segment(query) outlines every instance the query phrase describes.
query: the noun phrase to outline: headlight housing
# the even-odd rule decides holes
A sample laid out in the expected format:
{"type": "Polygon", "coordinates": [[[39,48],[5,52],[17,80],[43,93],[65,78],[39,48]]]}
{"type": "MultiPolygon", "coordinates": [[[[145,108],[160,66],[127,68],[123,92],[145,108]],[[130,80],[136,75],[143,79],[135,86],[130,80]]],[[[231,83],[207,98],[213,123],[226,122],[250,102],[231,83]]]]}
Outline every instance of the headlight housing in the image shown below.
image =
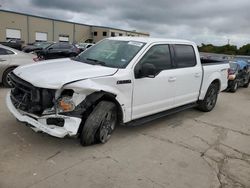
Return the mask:
{"type": "Polygon", "coordinates": [[[74,110],[75,108],[75,104],[72,99],[71,97],[67,96],[63,96],[62,98],[58,98],[60,99],[58,100],[56,105],[57,113],[65,112],[69,112],[74,110]]]}

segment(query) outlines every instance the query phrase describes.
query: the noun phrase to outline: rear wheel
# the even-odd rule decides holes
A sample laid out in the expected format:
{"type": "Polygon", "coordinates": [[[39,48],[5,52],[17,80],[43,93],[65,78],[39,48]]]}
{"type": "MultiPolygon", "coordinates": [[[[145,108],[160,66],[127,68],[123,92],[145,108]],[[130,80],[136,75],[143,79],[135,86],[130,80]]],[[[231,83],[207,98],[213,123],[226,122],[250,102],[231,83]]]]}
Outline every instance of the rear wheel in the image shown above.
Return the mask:
{"type": "Polygon", "coordinates": [[[248,88],[248,87],[250,83],[250,78],[247,83],[243,85],[244,88],[248,88]]]}
{"type": "Polygon", "coordinates": [[[215,83],[212,83],[209,87],[205,96],[204,100],[200,101],[199,101],[198,105],[199,104],[198,108],[202,111],[207,112],[211,111],[215,106],[217,101],[219,89],[219,85],[215,83]]]}
{"type": "Polygon", "coordinates": [[[237,91],[238,87],[239,86],[238,81],[235,81],[232,86],[230,90],[230,91],[234,93],[235,92],[237,91]]]}
{"type": "Polygon", "coordinates": [[[11,81],[9,77],[9,74],[17,67],[12,67],[10,68],[9,68],[3,73],[2,82],[5,87],[9,88],[13,87],[11,81]]]}
{"type": "Polygon", "coordinates": [[[113,132],[117,123],[117,115],[116,106],[114,103],[107,101],[102,101],[97,104],[97,105],[87,118],[83,127],[80,137],[80,141],[83,146],[92,145],[92,144],[101,143],[105,143],[110,139],[111,135],[113,132]]]}

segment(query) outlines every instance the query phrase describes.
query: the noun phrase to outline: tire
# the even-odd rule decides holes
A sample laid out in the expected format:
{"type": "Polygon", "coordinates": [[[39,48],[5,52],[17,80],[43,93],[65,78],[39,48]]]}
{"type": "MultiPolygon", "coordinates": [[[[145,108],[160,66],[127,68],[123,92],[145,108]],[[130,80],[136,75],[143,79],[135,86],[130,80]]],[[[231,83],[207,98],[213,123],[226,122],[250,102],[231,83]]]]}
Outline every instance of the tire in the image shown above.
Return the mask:
{"type": "Polygon", "coordinates": [[[239,86],[238,81],[235,81],[230,89],[230,93],[231,92],[235,93],[237,90],[239,86]]]}
{"type": "Polygon", "coordinates": [[[8,77],[9,73],[13,71],[16,67],[10,67],[12,68],[7,68],[9,69],[5,70],[4,74],[3,72],[2,82],[4,86],[4,87],[11,88],[12,86],[8,77]]]}
{"type": "Polygon", "coordinates": [[[117,123],[117,115],[116,106],[114,103],[107,101],[100,101],[96,106],[87,118],[83,127],[82,130],[80,137],[80,143],[84,146],[86,146],[98,143],[105,143],[110,139],[111,135],[113,132],[117,123]]]}
{"type": "Polygon", "coordinates": [[[247,83],[243,85],[244,88],[248,88],[250,83],[250,78],[247,83]]]}
{"type": "Polygon", "coordinates": [[[208,112],[212,110],[215,106],[217,101],[219,89],[219,85],[215,83],[212,83],[209,87],[205,96],[204,100],[198,102],[198,109],[204,112],[208,112]]]}

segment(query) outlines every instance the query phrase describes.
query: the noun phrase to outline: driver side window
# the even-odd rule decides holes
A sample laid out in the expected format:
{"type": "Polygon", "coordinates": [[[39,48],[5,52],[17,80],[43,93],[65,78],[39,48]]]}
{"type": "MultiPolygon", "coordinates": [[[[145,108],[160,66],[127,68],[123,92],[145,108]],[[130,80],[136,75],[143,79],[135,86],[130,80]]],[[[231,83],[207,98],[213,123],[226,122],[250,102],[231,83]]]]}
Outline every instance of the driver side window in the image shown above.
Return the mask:
{"type": "Polygon", "coordinates": [[[171,69],[172,67],[171,57],[170,52],[169,45],[165,44],[163,45],[156,45],[150,48],[148,51],[136,66],[135,69],[135,74],[137,78],[142,77],[143,77],[142,72],[141,74],[141,69],[145,64],[149,64],[155,68],[156,74],[164,70],[171,69]]]}

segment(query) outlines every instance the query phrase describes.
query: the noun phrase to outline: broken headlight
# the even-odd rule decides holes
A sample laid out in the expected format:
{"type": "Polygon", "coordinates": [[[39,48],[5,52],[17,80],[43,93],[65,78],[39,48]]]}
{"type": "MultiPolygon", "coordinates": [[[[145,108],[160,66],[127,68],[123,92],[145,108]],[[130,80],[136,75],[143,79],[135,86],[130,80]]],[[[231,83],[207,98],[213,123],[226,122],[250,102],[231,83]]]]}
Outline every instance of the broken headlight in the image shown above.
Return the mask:
{"type": "Polygon", "coordinates": [[[57,111],[58,113],[65,112],[69,112],[74,110],[75,108],[75,104],[72,99],[71,97],[67,96],[63,96],[62,98],[58,98],[60,99],[58,100],[56,105],[57,111]]]}

